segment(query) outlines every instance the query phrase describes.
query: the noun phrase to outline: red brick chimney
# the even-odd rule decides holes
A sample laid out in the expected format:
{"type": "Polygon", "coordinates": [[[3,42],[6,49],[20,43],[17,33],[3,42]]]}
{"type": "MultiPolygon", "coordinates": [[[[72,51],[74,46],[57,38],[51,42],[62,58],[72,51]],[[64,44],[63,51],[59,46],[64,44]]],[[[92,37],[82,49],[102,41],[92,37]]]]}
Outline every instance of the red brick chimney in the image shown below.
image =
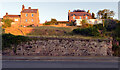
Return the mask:
{"type": "Polygon", "coordinates": [[[26,9],[25,8],[24,4],[23,6],[22,4],[22,10],[26,9]]]}
{"type": "Polygon", "coordinates": [[[8,15],[7,11],[6,14],[7,15],[8,15]]]}
{"type": "Polygon", "coordinates": [[[28,9],[31,9],[31,7],[28,7],[28,9]]]}

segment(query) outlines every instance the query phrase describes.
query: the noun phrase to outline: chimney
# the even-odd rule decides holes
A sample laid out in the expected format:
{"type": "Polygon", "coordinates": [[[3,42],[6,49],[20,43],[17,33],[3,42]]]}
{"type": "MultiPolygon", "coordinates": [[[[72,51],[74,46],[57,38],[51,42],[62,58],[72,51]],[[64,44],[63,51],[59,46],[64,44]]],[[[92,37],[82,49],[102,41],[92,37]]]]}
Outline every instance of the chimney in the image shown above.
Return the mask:
{"type": "Polygon", "coordinates": [[[30,9],[31,9],[31,7],[27,8],[30,9]]]}
{"type": "Polygon", "coordinates": [[[69,12],[70,14],[70,9],[69,12]]]}
{"type": "Polygon", "coordinates": [[[7,11],[6,14],[7,15],[8,15],[7,11]]]}
{"type": "Polygon", "coordinates": [[[25,8],[24,4],[23,6],[22,4],[22,10],[26,9],[25,8]]]}
{"type": "Polygon", "coordinates": [[[90,11],[89,9],[87,13],[90,13],[90,11]]]}

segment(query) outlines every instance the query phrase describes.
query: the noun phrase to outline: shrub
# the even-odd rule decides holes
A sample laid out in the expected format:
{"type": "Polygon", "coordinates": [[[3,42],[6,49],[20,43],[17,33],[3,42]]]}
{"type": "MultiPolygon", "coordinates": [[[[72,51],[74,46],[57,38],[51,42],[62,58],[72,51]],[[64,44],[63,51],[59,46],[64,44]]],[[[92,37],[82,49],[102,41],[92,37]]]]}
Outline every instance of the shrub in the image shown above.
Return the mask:
{"type": "Polygon", "coordinates": [[[1,21],[5,23],[1,26],[4,28],[9,27],[11,27],[11,23],[14,21],[10,19],[4,19],[1,21]]]}
{"type": "Polygon", "coordinates": [[[31,40],[27,37],[21,36],[15,36],[11,34],[2,34],[2,49],[7,48],[11,48],[11,45],[17,45],[22,42],[27,42],[25,41],[31,40]]]}
{"type": "Polygon", "coordinates": [[[51,23],[50,22],[46,22],[46,23],[43,24],[45,25],[51,25],[51,23]]]}
{"type": "Polygon", "coordinates": [[[120,21],[116,26],[116,28],[114,32],[115,36],[116,37],[120,37],[120,21]]]}
{"type": "Polygon", "coordinates": [[[79,29],[81,28],[74,29],[72,32],[75,34],[78,34],[88,36],[99,36],[100,34],[98,31],[98,29],[94,27],[90,27],[88,28],[79,29]]]}
{"type": "Polygon", "coordinates": [[[120,46],[114,45],[112,47],[113,53],[114,51],[113,55],[115,56],[119,56],[120,58],[120,46]]]}
{"type": "Polygon", "coordinates": [[[106,19],[105,21],[104,19],[104,26],[108,32],[109,31],[115,30],[116,26],[116,24],[117,24],[115,20],[110,19],[106,19]]]}

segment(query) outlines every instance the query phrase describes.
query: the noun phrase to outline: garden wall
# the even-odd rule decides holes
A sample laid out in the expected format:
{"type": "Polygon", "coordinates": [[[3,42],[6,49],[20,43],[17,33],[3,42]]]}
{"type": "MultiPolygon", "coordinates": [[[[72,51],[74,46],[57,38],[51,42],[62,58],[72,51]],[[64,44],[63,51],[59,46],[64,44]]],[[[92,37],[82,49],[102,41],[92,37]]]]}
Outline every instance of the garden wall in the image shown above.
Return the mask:
{"type": "Polygon", "coordinates": [[[25,43],[22,43],[18,45],[17,46],[16,54],[12,53],[12,51],[4,51],[4,54],[9,55],[33,55],[37,56],[35,55],[40,56],[112,56],[112,40],[110,39],[104,39],[106,40],[100,39],[80,39],[64,38],[38,38],[37,40],[33,40],[25,43]]]}

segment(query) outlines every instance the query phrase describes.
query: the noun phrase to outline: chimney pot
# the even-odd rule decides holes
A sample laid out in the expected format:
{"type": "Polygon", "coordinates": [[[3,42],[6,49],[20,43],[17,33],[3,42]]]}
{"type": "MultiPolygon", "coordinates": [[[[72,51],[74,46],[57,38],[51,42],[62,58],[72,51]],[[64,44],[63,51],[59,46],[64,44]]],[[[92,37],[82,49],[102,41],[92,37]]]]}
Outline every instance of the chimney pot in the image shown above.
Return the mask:
{"type": "Polygon", "coordinates": [[[70,9],[69,12],[70,14],[70,9]]]}
{"type": "Polygon", "coordinates": [[[31,7],[27,8],[30,9],[31,9],[31,7]]]}
{"type": "Polygon", "coordinates": [[[8,13],[5,14],[8,15],[8,13]]]}

